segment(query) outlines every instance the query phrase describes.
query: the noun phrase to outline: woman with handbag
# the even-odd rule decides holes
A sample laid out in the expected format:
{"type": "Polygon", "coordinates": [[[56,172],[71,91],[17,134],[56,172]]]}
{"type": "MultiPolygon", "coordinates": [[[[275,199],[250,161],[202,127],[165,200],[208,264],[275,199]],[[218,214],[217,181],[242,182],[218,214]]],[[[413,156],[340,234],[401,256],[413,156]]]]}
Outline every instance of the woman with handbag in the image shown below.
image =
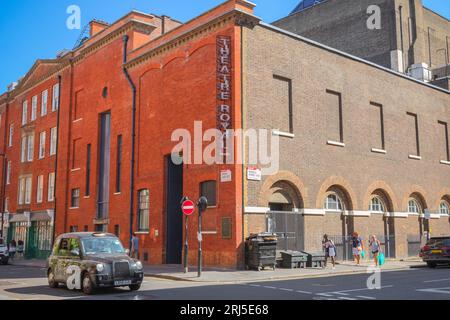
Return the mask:
{"type": "Polygon", "coordinates": [[[379,255],[381,252],[381,244],[380,242],[375,235],[372,235],[370,239],[369,244],[374,260],[376,268],[377,267],[379,266],[379,255]]]}
{"type": "Polygon", "coordinates": [[[335,269],[336,259],[336,247],[334,243],[331,239],[328,238],[328,235],[324,235],[323,246],[325,250],[325,263],[324,268],[326,268],[328,260],[330,257],[333,265],[333,270],[335,269]]]}

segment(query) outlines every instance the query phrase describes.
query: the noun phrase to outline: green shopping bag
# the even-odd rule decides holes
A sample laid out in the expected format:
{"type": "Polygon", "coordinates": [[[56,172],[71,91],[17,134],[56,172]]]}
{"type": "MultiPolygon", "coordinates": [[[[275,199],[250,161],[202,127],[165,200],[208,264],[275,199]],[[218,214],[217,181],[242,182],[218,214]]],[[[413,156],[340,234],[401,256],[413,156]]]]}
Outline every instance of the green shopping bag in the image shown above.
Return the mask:
{"type": "Polygon", "coordinates": [[[365,258],[366,255],[364,249],[363,251],[362,249],[361,254],[362,259],[366,259],[365,258]]]}
{"type": "Polygon", "coordinates": [[[385,264],[385,255],[383,253],[379,253],[378,258],[379,266],[381,266],[385,264]]]}

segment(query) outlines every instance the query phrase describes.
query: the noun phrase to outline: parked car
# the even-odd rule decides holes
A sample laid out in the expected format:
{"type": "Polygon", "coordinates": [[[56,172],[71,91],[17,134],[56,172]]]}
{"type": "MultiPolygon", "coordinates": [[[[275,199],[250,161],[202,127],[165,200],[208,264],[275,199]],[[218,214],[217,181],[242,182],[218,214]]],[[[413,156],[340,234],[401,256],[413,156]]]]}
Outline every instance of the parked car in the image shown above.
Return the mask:
{"type": "Polygon", "coordinates": [[[60,235],[56,240],[51,254],[47,261],[47,274],[49,286],[55,288],[64,283],[69,289],[80,289],[86,294],[92,294],[96,288],[107,287],[128,287],[133,291],[139,290],[143,280],[143,267],[141,261],[128,257],[128,250],[125,250],[120,241],[115,235],[106,233],[98,233],[87,232],[83,233],[72,233],[60,235]]]}
{"type": "Polygon", "coordinates": [[[421,250],[419,255],[427,264],[430,268],[434,268],[440,264],[450,264],[450,236],[446,237],[435,237],[430,239],[427,243],[421,250]]]}
{"type": "Polygon", "coordinates": [[[7,265],[9,260],[9,256],[8,249],[7,245],[3,238],[0,238],[0,261],[3,265],[7,265]]]}

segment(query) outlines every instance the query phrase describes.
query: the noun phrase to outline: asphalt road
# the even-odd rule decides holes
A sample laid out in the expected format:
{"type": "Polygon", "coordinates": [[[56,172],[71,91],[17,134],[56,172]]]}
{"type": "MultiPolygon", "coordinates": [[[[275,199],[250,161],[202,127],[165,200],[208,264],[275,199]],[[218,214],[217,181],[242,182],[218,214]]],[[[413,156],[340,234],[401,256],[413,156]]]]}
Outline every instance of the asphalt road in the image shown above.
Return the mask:
{"type": "Polygon", "coordinates": [[[78,291],[70,291],[63,287],[56,289],[49,288],[45,276],[45,270],[38,268],[13,266],[0,266],[0,300],[53,300],[76,299],[101,300],[247,300],[376,300],[450,300],[450,268],[446,267],[435,269],[420,268],[403,271],[381,272],[381,289],[368,289],[367,282],[369,275],[362,274],[358,275],[326,277],[295,280],[288,280],[233,284],[201,283],[185,282],[151,278],[146,278],[141,290],[137,292],[131,292],[127,289],[112,289],[102,290],[91,296],[86,296],[78,291]]]}

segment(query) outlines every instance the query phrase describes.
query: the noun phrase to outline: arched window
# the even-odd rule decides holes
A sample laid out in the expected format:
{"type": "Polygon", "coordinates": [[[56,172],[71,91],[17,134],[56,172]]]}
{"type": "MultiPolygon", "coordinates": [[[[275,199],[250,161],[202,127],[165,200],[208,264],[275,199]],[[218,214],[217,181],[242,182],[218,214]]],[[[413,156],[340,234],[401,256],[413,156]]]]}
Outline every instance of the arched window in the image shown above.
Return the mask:
{"type": "Polygon", "coordinates": [[[417,213],[417,214],[421,213],[421,207],[417,201],[418,200],[412,199],[410,199],[408,203],[408,212],[411,213],[417,213]]]}
{"type": "Polygon", "coordinates": [[[369,211],[376,212],[383,212],[387,211],[385,209],[386,207],[383,201],[380,197],[376,196],[374,197],[373,197],[369,206],[369,211]]]}
{"type": "Polygon", "coordinates": [[[442,214],[449,215],[449,211],[450,212],[448,203],[446,201],[442,201],[440,205],[440,214],[442,214]]]}
{"type": "Polygon", "coordinates": [[[336,211],[343,211],[344,209],[342,202],[338,195],[335,193],[330,193],[325,200],[324,204],[324,208],[325,210],[336,211]]]}

